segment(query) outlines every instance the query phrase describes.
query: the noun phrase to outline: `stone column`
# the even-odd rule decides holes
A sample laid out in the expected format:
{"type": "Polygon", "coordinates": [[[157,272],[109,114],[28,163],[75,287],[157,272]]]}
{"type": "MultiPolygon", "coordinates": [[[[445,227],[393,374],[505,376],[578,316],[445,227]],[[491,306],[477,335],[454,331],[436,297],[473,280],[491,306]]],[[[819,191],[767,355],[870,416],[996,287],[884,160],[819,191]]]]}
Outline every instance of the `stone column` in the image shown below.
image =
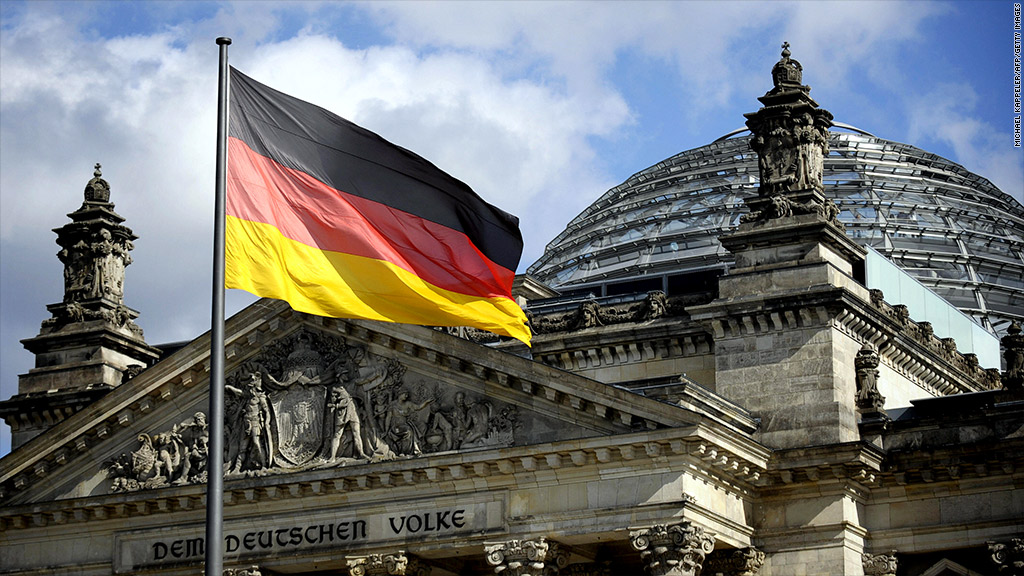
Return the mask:
{"type": "Polygon", "coordinates": [[[630,532],[631,545],[640,552],[648,573],[654,576],[695,576],[700,575],[705,556],[713,551],[715,540],[713,536],[707,533],[703,529],[688,522],[670,525],[658,525],[630,532]]]}
{"type": "MultiPolygon", "coordinates": [[[[546,563],[553,559],[558,554],[553,554],[552,545],[543,538],[529,540],[513,540],[497,543],[485,543],[486,562],[495,567],[495,573],[504,576],[541,576],[545,574],[546,563]]],[[[557,567],[552,571],[547,573],[557,573],[557,567]]]]}
{"type": "Polygon", "coordinates": [[[703,571],[704,576],[754,576],[758,574],[765,560],[765,553],[753,547],[749,547],[741,549],[725,550],[716,551],[709,554],[704,564],[703,571]]]}

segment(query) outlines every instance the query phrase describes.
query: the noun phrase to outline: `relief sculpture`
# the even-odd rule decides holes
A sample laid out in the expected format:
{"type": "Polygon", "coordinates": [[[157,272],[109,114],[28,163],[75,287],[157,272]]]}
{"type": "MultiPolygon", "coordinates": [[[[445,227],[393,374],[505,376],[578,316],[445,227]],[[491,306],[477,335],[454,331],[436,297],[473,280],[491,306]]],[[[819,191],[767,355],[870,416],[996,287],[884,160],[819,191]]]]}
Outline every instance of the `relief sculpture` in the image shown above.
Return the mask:
{"type": "Polygon", "coordinates": [[[111,491],[116,492],[125,492],[148,488],[155,488],[173,484],[200,483],[206,482],[208,450],[208,426],[205,413],[197,412],[193,416],[174,426],[168,431],[151,435],[143,433],[138,436],[141,447],[129,455],[124,453],[107,464],[108,473],[112,481],[111,491]]]}
{"type": "MultiPolygon", "coordinates": [[[[253,476],[412,457],[426,453],[482,447],[512,445],[519,422],[516,407],[497,403],[416,375],[409,376],[400,362],[371,354],[362,347],[349,345],[341,339],[302,332],[267,346],[260,355],[228,374],[225,384],[225,472],[227,476],[253,476]]],[[[128,491],[205,480],[208,436],[205,413],[200,412],[168,431],[139,434],[139,448],[108,463],[113,491],[128,491]]]]}

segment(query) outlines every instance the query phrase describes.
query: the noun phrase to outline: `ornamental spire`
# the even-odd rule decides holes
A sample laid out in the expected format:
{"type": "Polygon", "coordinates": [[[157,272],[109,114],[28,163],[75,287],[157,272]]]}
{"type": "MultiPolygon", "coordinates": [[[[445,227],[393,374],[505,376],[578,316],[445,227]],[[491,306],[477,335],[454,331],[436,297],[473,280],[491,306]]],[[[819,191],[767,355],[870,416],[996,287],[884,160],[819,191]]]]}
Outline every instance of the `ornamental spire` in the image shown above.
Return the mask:
{"type": "Polygon", "coordinates": [[[97,162],[91,180],[86,184],[82,206],[68,215],[71,221],[54,230],[60,250],[56,256],[63,264],[64,295],[62,301],[46,306],[52,316],[43,321],[38,336],[21,341],[25,348],[36,356],[36,368],[19,376],[18,395],[0,404],[0,415],[12,428],[12,446],[17,447],[126,381],[157,360],[160,351],[145,343],[142,330],[135,322],[138,312],[124,305],[125,267],[131,263],[130,252],[136,237],[110,202],[110,185],[102,177],[101,166],[97,162]]]}
{"type": "Polygon", "coordinates": [[[810,87],[802,84],[802,65],[792,58],[788,41],[782,45],[782,56],[772,69],[773,88],[758,100],[765,105],[757,112],[745,115],[752,134],[750,146],[758,155],[760,182],[757,198],[748,201],[752,212],[743,221],[761,221],[798,214],[817,213],[827,220],[837,224],[838,211],[834,204],[825,200],[823,194],[823,163],[828,151],[828,130],[832,125],[832,114],[821,108],[809,95],[810,87]]]}

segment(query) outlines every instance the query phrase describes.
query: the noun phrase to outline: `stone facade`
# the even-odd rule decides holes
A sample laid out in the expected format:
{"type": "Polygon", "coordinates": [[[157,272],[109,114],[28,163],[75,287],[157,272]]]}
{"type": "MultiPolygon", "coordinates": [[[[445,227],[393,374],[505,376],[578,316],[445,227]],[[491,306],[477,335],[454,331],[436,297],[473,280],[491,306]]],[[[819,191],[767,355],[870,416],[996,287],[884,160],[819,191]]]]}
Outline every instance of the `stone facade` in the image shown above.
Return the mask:
{"type": "MultiPolygon", "coordinates": [[[[16,449],[0,461],[0,574],[196,574],[203,563],[206,474],[212,456],[224,459],[224,573],[234,575],[609,575],[736,576],[1020,574],[1024,511],[1024,399],[1019,385],[1021,349],[1019,327],[1003,338],[1007,371],[986,370],[856,279],[863,252],[846,238],[814,182],[829,114],[817,108],[787,47],[773,75],[775,85],[751,119],[770,177],[745,220],[724,240],[738,266],[712,290],[670,294],[656,290],[609,300],[558,295],[527,277],[515,284],[535,333],[532,348],[476,332],[324,318],[294,312],[283,302],[261,300],[226,321],[226,452],[208,452],[209,339],[203,336],[163,356],[144,343],[127,316],[69,315],[72,304],[119,311],[123,266],[100,276],[100,294],[85,290],[82,256],[67,255],[66,296],[38,338],[25,342],[38,357],[61,356],[54,396],[69,398],[91,386],[99,391],[53,420],[24,432],[16,449]],[[69,352],[87,341],[106,359],[100,364],[119,377],[100,381],[69,352]]],[[[85,252],[95,262],[126,252],[131,236],[112,215],[108,187],[97,173],[82,209],[101,216],[89,228],[58,231],[59,242],[78,234],[123,247],[85,252]]],[[[0,411],[13,426],[25,426],[19,409],[43,410],[34,370],[0,411]]]]}

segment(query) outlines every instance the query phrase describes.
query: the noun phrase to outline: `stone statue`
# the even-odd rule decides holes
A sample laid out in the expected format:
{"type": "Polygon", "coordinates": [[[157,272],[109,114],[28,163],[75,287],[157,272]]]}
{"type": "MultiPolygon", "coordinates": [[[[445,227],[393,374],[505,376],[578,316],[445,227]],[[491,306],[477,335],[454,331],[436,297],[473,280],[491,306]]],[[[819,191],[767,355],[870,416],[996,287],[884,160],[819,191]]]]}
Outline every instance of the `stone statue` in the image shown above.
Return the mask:
{"type": "Polygon", "coordinates": [[[885,398],[878,392],[878,382],[879,372],[877,368],[880,361],[878,353],[871,343],[865,343],[855,358],[857,391],[856,404],[861,411],[879,412],[883,409],[885,398]]]}
{"type": "Polygon", "coordinates": [[[1004,357],[1006,364],[1006,369],[1002,376],[1003,386],[1008,389],[1019,390],[1024,389],[1024,338],[1020,324],[1013,322],[1007,330],[1007,335],[1001,338],[1001,343],[1004,350],[1004,357]]]}
{"type": "Polygon", "coordinates": [[[363,447],[363,438],[360,423],[360,418],[355,401],[343,385],[339,383],[330,389],[327,406],[329,416],[325,420],[331,427],[330,434],[325,434],[325,444],[329,441],[329,452],[325,455],[328,462],[335,462],[338,457],[344,455],[339,451],[344,440],[353,447],[345,453],[351,453],[352,458],[368,459],[363,447]]]}
{"type": "Polygon", "coordinates": [[[239,425],[229,445],[229,470],[236,472],[253,469],[264,469],[273,466],[274,438],[272,426],[272,416],[266,393],[263,389],[261,373],[252,371],[247,376],[243,390],[227,384],[224,389],[241,401],[236,411],[236,421],[239,425]]]}
{"type": "Polygon", "coordinates": [[[399,363],[381,363],[372,361],[362,347],[349,348],[349,364],[347,376],[348,388],[352,391],[358,402],[364,451],[372,460],[385,460],[395,458],[396,454],[387,441],[386,414],[391,398],[391,388],[401,382],[404,369],[399,363]]]}

